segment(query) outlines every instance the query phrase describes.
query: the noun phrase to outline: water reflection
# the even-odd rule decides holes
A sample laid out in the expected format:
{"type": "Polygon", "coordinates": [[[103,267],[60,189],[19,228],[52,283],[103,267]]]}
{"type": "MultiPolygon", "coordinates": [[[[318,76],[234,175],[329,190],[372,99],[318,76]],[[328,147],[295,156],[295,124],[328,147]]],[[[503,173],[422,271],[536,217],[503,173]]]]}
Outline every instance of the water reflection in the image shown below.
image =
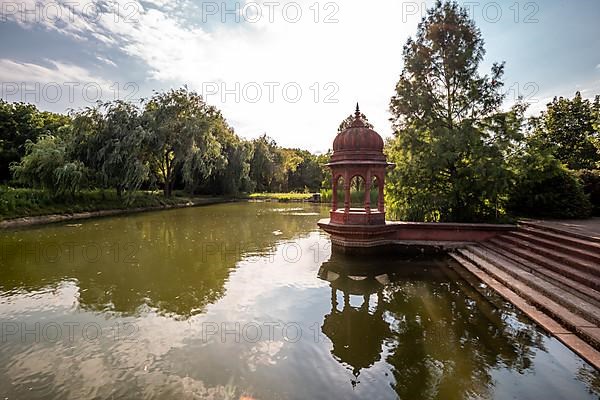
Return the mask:
{"type": "Polygon", "coordinates": [[[331,253],[330,241],[314,224],[328,209],[307,205],[256,204],[236,204],[86,221],[74,226],[62,225],[0,233],[0,324],[0,393],[10,398],[194,398],[239,399],[243,394],[255,399],[439,399],[519,398],[588,399],[600,394],[598,373],[503,302],[492,304],[453,274],[443,259],[356,258],[331,253]],[[54,340],[46,334],[11,334],[5,328],[59,325],[64,328],[61,340],[54,340]],[[81,331],[87,324],[100,330],[100,336],[91,340],[81,331]],[[262,334],[255,341],[254,328],[244,333],[244,327],[263,326],[262,334]],[[66,337],[66,327],[75,325],[74,338],[66,337]],[[275,326],[275,336],[269,335],[266,326],[275,326]],[[299,328],[297,341],[295,328],[285,334],[285,326],[299,328]],[[217,330],[207,336],[207,326],[217,330]],[[226,328],[234,333],[221,335],[226,328]]]}
{"type": "MultiPolygon", "coordinates": [[[[355,378],[351,380],[353,386],[361,384],[360,372],[367,371],[383,358],[390,368],[393,379],[391,385],[399,398],[430,399],[497,398],[499,386],[510,393],[504,382],[497,382],[498,376],[513,371],[525,382],[537,374],[546,380],[548,372],[534,360],[541,354],[547,353],[546,344],[549,338],[522,315],[502,302],[495,306],[458,278],[443,259],[394,260],[395,268],[389,268],[389,260],[376,258],[367,265],[358,259],[333,252],[330,260],[321,266],[318,277],[329,282],[331,291],[331,308],[324,320],[321,331],[333,342],[331,353],[336,360],[351,370],[355,378]]],[[[585,364],[578,373],[594,392],[598,393],[598,374],[585,364]]],[[[549,379],[547,385],[552,388],[555,398],[569,397],[560,383],[549,379]]],[[[519,392],[519,398],[537,398],[539,388],[535,383],[530,389],[519,392]]],[[[567,380],[559,376],[559,381],[565,384],[567,380]]]]}
{"type": "Polygon", "coordinates": [[[201,312],[209,305],[223,297],[225,284],[231,272],[241,260],[251,257],[269,257],[279,243],[314,230],[313,219],[322,211],[318,206],[308,210],[318,213],[310,219],[297,214],[306,208],[263,203],[248,207],[244,204],[230,204],[213,207],[179,210],[175,212],[153,213],[106,219],[11,232],[2,234],[0,291],[9,292],[28,292],[58,287],[64,280],[74,280],[78,283],[80,307],[94,311],[135,315],[149,307],[161,313],[184,319],[201,312]]]}
{"type": "Polygon", "coordinates": [[[391,330],[389,324],[384,320],[383,289],[383,283],[388,282],[388,276],[384,273],[378,276],[368,272],[351,275],[334,252],[333,258],[323,264],[319,272],[319,277],[331,283],[331,311],[325,317],[321,330],[331,341],[333,345],[332,353],[339,362],[349,366],[355,377],[359,376],[361,370],[372,366],[381,359],[383,345],[385,340],[391,336],[391,330]],[[358,307],[350,305],[350,296],[359,296],[363,303],[358,307]],[[338,291],[342,294],[342,302],[338,305],[338,291]],[[374,304],[370,303],[375,294],[374,304]]]}

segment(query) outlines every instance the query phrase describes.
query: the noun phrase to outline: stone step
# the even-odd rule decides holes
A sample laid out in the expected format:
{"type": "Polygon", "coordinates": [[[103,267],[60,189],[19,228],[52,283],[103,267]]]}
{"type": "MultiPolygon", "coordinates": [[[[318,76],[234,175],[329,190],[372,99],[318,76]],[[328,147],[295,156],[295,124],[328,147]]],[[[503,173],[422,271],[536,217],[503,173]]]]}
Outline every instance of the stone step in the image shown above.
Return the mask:
{"type": "Polygon", "coordinates": [[[474,245],[466,248],[457,250],[462,256],[472,262],[517,293],[524,297],[528,296],[520,291],[522,290],[539,292],[574,313],[596,325],[600,325],[600,308],[593,304],[578,297],[574,296],[558,287],[550,282],[538,276],[526,271],[520,266],[487,249],[474,245]],[[495,273],[495,268],[503,272],[500,276],[495,273]],[[517,286],[513,286],[515,282],[519,282],[517,286]]]}
{"type": "Polygon", "coordinates": [[[589,287],[600,292],[600,278],[592,274],[582,271],[564,263],[560,263],[531,251],[520,246],[504,241],[498,239],[500,238],[494,238],[486,242],[492,244],[504,251],[503,255],[513,254],[525,259],[531,261],[535,264],[551,270],[566,277],[589,287]]]}
{"type": "MultiPolygon", "coordinates": [[[[573,332],[565,328],[557,322],[530,304],[524,299],[491,277],[471,263],[465,260],[457,261],[456,272],[467,282],[472,285],[474,289],[483,293],[481,288],[478,282],[482,282],[512,304],[545,330],[553,335],[560,341],[577,354],[597,369],[600,369],[600,352],[595,349],[573,332]],[[478,279],[477,283],[473,284],[472,279],[474,276],[478,279]]],[[[451,263],[451,268],[455,265],[451,263]]]]}
{"type": "Polygon", "coordinates": [[[521,240],[533,243],[535,245],[567,255],[596,264],[600,267],[600,251],[589,251],[579,246],[575,245],[575,246],[554,240],[548,239],[522,230],[520,231],[511,232],[508,236],[514,237],[521,240]]]}
{"type": "Polygon", "coordinates": [[[574,229],[560,228],[555,225],[550,225],[534,221],[527,220],[518,221],[520,226],[528,227],[551,232],[580,239],[589,241],[591,242],[600,243],[600,236],[595,235],[584,232],[579,232],[574,229]]]}
{"type": "Polygon", "coordinates": [[[557,249],[556,250],[541,246],[528,241],[523,240],[510,234],[497,237],[498,240],[508,242],[514,245],[518,246],[542,256],[567,265],[596,276],[600,277],[600,264],[574,257],[564,253],[557,249]]]}
{"type": "Polygon", "coordinates": [[[450,256],[477,276],[485,283],[491,286],[500,294],[504,296],[503,292],[510,296],[506,298],[516,305],[514,295],[528,303],[544,313],[569,331],[575,333],[595,348],[600,350],[600,332],[594,323],[583,318],[539,292],[520,282],[496,267],[488,263],[485,270],[479,265],[470,261],[460,254],[454,253],[450,256]],[[500,291],[496,289],[499,285],[505,288],[500,291]],[[511,284],[507,286],[502,280],[505,280],[511,284]],[[500,280],[496,277],[502,277],[500,280]],[[514,287],[518,291],[513,290],[514,287]]]}
{"type": "Polygon", "coordinates": [[[483,249],[487,249],[520,266],[525,270],[542,278],[552,283],[566,291],[587,301],[591,302],[600,308],[600,291],[595,290],[586,285],[571,279],[561,274],[523,258],[491,243],[486,242],[480,244],[483,249]]]}
{"type": "Polygon", "coordinates": [[[550,231],[528,227],[520,226],[518,231],[523,232],[556,242],[562,243],[572,247],[580,248],[580,249],[600,254],[600,243],[588,240],[582,239],[572,236],[565,234],[561,234],[550,231]]]}

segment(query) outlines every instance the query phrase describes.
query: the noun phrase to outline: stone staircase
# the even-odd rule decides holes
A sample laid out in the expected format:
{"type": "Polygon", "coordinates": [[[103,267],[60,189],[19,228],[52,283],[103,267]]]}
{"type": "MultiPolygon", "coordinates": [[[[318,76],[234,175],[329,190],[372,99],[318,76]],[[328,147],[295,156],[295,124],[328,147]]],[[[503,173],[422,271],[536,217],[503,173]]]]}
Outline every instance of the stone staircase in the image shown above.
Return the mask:
{"type": "Polygon", "coordinates": [[[455,250],[450,256],[464,268],[456,268],[460,274],[470,273],[515,305],[536,322],[593,365],[600,370],[600,239],[532,221],[524,221],[519,224],[519,229],[484,242],[455,250]]]}

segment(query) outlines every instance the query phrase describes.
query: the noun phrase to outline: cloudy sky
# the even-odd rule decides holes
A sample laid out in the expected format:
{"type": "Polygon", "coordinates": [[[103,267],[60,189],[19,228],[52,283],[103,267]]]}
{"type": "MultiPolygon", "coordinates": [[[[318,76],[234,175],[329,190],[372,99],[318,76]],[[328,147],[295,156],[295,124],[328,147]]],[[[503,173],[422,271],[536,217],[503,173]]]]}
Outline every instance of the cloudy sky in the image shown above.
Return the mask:
{"type": "MultiPolygon", "coordinates": [[[[282,145],[320,151],[328,150],[340,121],[352,112],[356,102],[383,137],[391,134],[388,105],[402,67],[402,47],[408,37],[414,34],[422,13],[433,1],[372,0],[225,1],[173,0],[24,0],[0,1],[0,89],[2,99],[35,103],[42,109],[60,112],[92,105],[96,100],[125,99],[137,102],[159,90],[185,85],[203,94],[208,102],[221,108],[230,123],[241,136],[252,138],[266,133],[282,145]]],[[[542,0],[534,1],[499,0],[495,1],[462,1],[481,29],[486,43],[487,55],[482,69],[487,70],[494,61],[506,61],[507,107],[520,95],[532,104],[532,113],[540,110],[555,95],[571,96],[578,89],[588,98],[600,92],[600,0],[542,0]]]]}

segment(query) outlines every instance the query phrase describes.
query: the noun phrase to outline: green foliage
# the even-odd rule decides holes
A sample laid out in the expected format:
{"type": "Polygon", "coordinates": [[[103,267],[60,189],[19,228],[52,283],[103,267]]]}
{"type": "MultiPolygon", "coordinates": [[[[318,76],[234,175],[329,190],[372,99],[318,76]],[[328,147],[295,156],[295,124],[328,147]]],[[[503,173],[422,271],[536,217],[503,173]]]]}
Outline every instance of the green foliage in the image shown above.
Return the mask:
{"type": "Polygon", "coordinates": [[[312,193],[295,193],[291,192],[289,193],[253,193],[248,196],[252,199],[259,200],[276,200],[285,202],[288,201],[303,201],[308,200],[312,197],[312,193]]]}
{"type": "Polygon", "coordinates": [[[77,156],[88,166],[94,170],[97,183],[102,187],[111,187],[116,189],[117,194],[120,198],[123,192],[127,194],[137,191],[148,178],[149,170],[143,147],[147,136],[141,125],[140,113],[133,105],[120,101],[109,102],[94,108],[89,108],[73,115],[71,151],[73,155],[77,156]]]}
{"type": "Polygon", "coordinates": [[[66,193],[73,195],[80,190],[85,183],[87,172],[83,163],[78,161],[72,162],[67,159],[65,141],[59,137],[48,135],[43,135],[34,143],[29,140],[26,144],[27,154],[23,157],[19,163],[12,163],[11,168],[16,180],[20,183],[36,188],[44,189],[54,195],[66,193]]]}
{"type": "Polygon", "coordinates": [[[252,156],[252,146],[250,142],[244,141],[237,137],[231,128],[223,124],[221,128],[215,131],[222,150],[225,165],[221,168],[215,169],[211,175],[205,187],[201,188],[203,192],[232,195],[236,195],[243,192],[249,192],[253,190],[253,183],[250,178],[250,163],[252,156]]]}
{"type": "Polygon", "coordinates": [[[322,157],[316,156],[305,150],[293,149],[288,151],[293,153],[296,158],[296,163],[293,169],[288,169],[287,176],[287,182],[288,190],[306,190],[317,193],[324,179],[324,168],[329,169],[323,165],[322,157]]]}
{"type": "MultiPolygon", "coordinates": [[[[350,196],[350,200],[351,206],[364,207],[364,202],[365,194],[364,190],[355,190],[351,191],[350,196]]],[[[331,203],[333,199],[332,198],[333,193],[332,189],[321,189],[320,193],[321,197],[321,203],[331,203]]],[[[378,201],[378,188],[372,188],[370,194],[370,201],[372,209],[376,209],[378,201]]],[[[344,195],[343,190],[338,190],[338,207],[343,209],[344,195]]]]}
{"type": "Polygon", "coordinates": [[[281,164],[281,160],[282,156],[278,150],[275,142],[264,134],[262,136],[252,141],[253,151],[253,156],[250,163],[250,177],[255,184],[254,190],[259,192],[276,191],[274,182],[275,174],[282,168],[277,168],[278,164],[281,164]]]}
{"type": "Polygon", "coordinates": [[[583,186],[583,190],[589,197],[593,208],[592,212],[594,216],[600,216],[600,170],[596,169],[597,170],[580,170],[576,172],[583,186]]]}
{"type": "Polygon", "coordinates": [[[583,187],[573,172],[568,170],[562,163],[549,154],[533,149],[521,161],[520,169],[515,186],[511,194],[508,204],[508,209],[515,215],[522,216],[548,218],[585,218],[590,216],[591,206],[588,196],[584,192],[583,187]]]}
{"type": "Polygon", "coordinates": [[[215,168],[222,168],[225,160],[221,153],[221,146],[214,133],[215,125],[222,123],[222,117],[217,109],[206,104],[201,96],[184,88],[161,93],[157,93],[147,102],[143,115],[143,125],[149,135],[145,150],[149,158],[150,165],[157,178],[164,188],[164,193],[168,198],[172,193],[179,168],[181,168],[183,180],[192,191],[197,185],[199,180],[207,178],[215,168]]]}
{"type": "Polygon", "coordinates": [[[508,112],[498,111],[504,96],[500,93],[504,64],[493,64],[490,75],[480,76],[477,71],[485,53],[480,32],[465,10],[455,3],[437,1],[420,24],[415,39],[410,38],[404,47],[404,67],[390,105],[395,137],[387,143],[386,150],[389,159],[397,165],[390,173],[386,188],[386,199],[390,216],[399,219],[417,221],[446,221],[463,222],[501,220],[504,214],[503,206],[512,176],[508,162],[521,138],[521,128],[525,106],[518,104],[508,112]]]}
{"type": "Polygon", "coordinates": [[[544,149],[549,149],[556,158],[562,162],[572,170],[597,168],[600,161],[600,132],[598,121],[600,113],[600,96],[596,97],[594,102],[582,98],[578,91],[573,99],[557,98],[547,105],[547,110],[537,117],[531,119],[534,134],[544,149]]]}
{"type": "MultiPolygon", "coordinates": [[[[341,122],[338,128],[338,133],[340,133],[345,130],[351,127],[352,124],[355,119],[355,115],[351,114],[341,122]]],[[[368,120],[365,114],[361,113],[361,118],[364,123],[366,127],[371,129],[374,127],[368,120]]]]}
{"type": "Polygon", "coordinates": [[[67,116],[46,112],[39,111],[34,105],[21,103],[9,103],[0,99],[0,182],[6,182],[11,178],[9,165],[20,160],[26,153],[26,145],[27,141],[34,142],[42,135],[51,135],[55,136],[60,135],[62,129],[69,124],[69,119],[67,116]]]}
{"type": "Polygon", "coordinates": [[[70,194],[73,198],[85,185],[86,187],[88,171],[85,166],[81,161],[76,160],[72,162],[68,162],[57,168],[54,172],[58,194],[70,194]]]}
{"type": "Polygon", "coordinates": [[[80,191],[73,197],[56,196],[46,190],[23,188],[16,188],[0,186],[0,220],[28,216],[107,210],[130,208],[139,208],[158,207],[171,205],[188,204],[192,201],[200,202],[207,199],[202,198],[176,195],[170,198],[166,198],[157,192],[135,192],[130,195],[130,200],[126,205],[114,190],[108,191],[101,189],[80,191]]]}
{"type": "Polygon", "coordinates": [[[316,156],[305,150],[281,148],[271,139],[267,135],[263,135],[252,141],[253,149],[253,156],[250,163],[250,177],[256,185],[255,190],[262,192],[312,191],[317,192],[323,183],[327,168],[324,164],[329,161],[327,156],[316,156]]]}
{"type": "Polygon", "coordinates": [[[17,184],[45,190],[54,198],[68,193],[72,198],[83,188],[114,189],[117,197],[125,196],[125,200],[129,205],[140,189],[160,187],[168,198],[175,190],[185,188],[188,193],[236,195],[259,189],[263,191],[318,191],[325,178],[328,156],[316,156],[307,151],[282,148],[265,136],[253,141],[246,141],[237,136],[217,109],[205,103],[201,96],[185,88],[155,94],[139,107],[122,101],[113,101],[73,112],[68,116],[41,112],[31,105],[0,101],[0,182],[10,177],[9,162],[13,164],[12,173],[17,184]]]}

